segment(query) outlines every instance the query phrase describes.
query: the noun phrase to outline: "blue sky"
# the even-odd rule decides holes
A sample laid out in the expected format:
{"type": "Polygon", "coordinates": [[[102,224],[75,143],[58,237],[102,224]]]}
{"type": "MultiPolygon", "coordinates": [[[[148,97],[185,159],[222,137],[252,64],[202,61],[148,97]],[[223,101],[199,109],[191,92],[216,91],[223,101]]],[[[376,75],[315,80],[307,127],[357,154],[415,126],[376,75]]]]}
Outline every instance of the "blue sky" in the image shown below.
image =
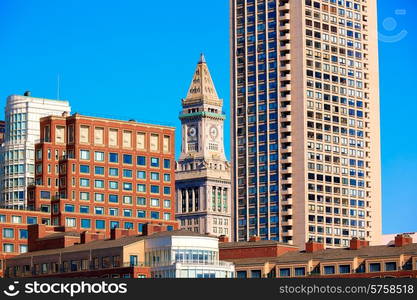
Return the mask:
{"type": "MultiPolygon", "coordinates": [[[[180,100],[186,95],[200,52],[205,52],[218,93],[225,101],[225,111],[229,113],[229,47],[228,0],[198,1],[193,0],[171,1],[166,0],[154,1],[125,0],[121,1],[77,0],[60,1],[44,0],[0,0],[0,106],[4,107],[6,98],[9,94],[20,94],[29,89],[34,97],[57,98],[57,77],[60,76],[60,98],[70,100],[73,112],[111,118],[130,119],[179,127],[180,100]]],[[[381,113],[383,189],[383,229],[385,233],[417,231],[417,133],[415,119],[417,115],[417,94],[413,89],[417,75],[417,65],[415,55],[417,36],[415,21],[417,17],[417,5],[414,0],[401,0],[393,1],[379,0],[379,32],[385,36],[380,43],[381,113]]],[[[177,152],[180,144],[178,137],[177,152]]]]}

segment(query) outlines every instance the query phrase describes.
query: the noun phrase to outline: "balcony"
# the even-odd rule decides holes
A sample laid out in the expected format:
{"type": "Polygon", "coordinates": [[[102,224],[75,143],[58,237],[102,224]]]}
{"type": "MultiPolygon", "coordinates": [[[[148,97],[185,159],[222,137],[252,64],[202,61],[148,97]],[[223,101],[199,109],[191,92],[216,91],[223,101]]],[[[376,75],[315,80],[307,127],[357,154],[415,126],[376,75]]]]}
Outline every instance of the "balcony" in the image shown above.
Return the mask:
{"type": "Polygon", "coordinates": [[[288,2],[283,5],[281,5],[277,8],[281,11],[288,10],[290,10],[290,6],[289,2],[288,2]]]}
{"type": "Polygon", "coordinates": [[[288,219],[284,221],[283,220],[281,224],[283,225],[281,226],[292,226],[293,224],[293,219],[288,219]]]}
{"type": "Polygon", "coordinates": [[[288,189],[283,189],[282,191],[282,195],[291,195],[292,193],[292,188],[286,188],[288,189]]]}
{"type": "Polygon", "coordinates": [[[288,125],[284,127],[281,127],[281,132],[291,132],[292,130],[292,126],[290,125],[288,125]]]}
{"type": "Polygon", "coordinates": [[[280,120],[283,122],[291,122],[292,120],[292,118],[290,114],[286,114],[288,115],[282,116],[280,120]]]}
{"type": "Polygon", "coordinates": [[[280,60],[283,61],[290,61],[291,59],[291,54],[289,53],[285,54],[284,56],[280,56],[280,60]]]}
{"type": "Polygon", "coordinates": [[[281,152],[284,153],[292,153],[292,146],[288,146],[284,148],[283,147],[281,152]]]}
{"type": "Polygon", "coordinates": [[[282,81],[291,81],[291,74],[289,73],[284,76],[281,76],[280,79],[282,81]]]}
{"type": "Polygon", "coordinates": [[[291,38],[289,31],[288,33],[284,34],[285,35],[280,35],[279,38],[281,40],[290,40],[291,38]]]}
{"type": "Polygon", "coordinates": [[[289,236],[293,236],[293,230],[286,230],[288,231],[284,231],[283,230],[282,235],[288,237],[289,236]]]}
{"type": "Polygon", "coordinates": [[[281,170],[281,173],[284,174],[288,174],[292,173],[292,167],[288,167],[286,168],[281,170]]]}
{"type": "Polygon", "coordinates": [[[289,42],[287,43],[285,45],[281,46],[280,47],[281,52],[282,50],[286,50],[290,51],[291,49],[291,45],[289,42]]]}
{"type": "Polygon", "coordinates": [[[291,143],[292,141],[292,137],[290,136],[288,136],[284,138],[281,138],[281,142],[284,143],[291,143]]]}
{"type": "Polygon", "coordinates": [[[287,105],[285,106],[280,108],[282,112],[291,112],[292,110],[292,109],[291,105],[287,105]]]}
{"type": "Polygon", "coordinates": [[[292,215],[292,209],[288,209],[286,210],[282,210],[281,214],[284,216],[287,216],[292,215]]]}
{"type": "Polygon", "coordinates": [[[283,24],[285,25],[280,25],[279,28],[280,31],[290,30],[290,24],[288,23],[283,24]]]}
{"type": "MultiPolygon", "coordinates": [[[[290,15],[289,13],[285,13],[281,15],[280,13],[278,20],[281,21],[288,20],[290,19],[290,15]]],[[[289,4],[285,4],[288,5],[288,10],[289,8],[289,4]]]]}
{"type": "Polygon", "coordinates": [[[282,201],[282,204],[285,205],[292,205],[293,203],[293,201],[291,197],[286,197],[288,198],[284,198],[282,201]]]}

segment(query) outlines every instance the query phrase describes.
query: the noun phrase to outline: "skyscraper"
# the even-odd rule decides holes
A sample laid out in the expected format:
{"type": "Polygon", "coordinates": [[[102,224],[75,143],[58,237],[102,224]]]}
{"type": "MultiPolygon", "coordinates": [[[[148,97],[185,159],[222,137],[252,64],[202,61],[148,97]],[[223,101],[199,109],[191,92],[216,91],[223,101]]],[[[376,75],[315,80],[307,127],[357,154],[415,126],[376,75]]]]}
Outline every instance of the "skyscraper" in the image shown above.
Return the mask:
{"type": "Polygon", "coordinates": [[[231,0],[231,63],[232,85],[231,110],[232,118],[233,204],[234,236],[236,240],[246,240],[253,235],[258,235],[262,238],[278,240],[302,247],[307,240],[325,243],[327,247],[347,246],[352,236],[368,240],[373,244],[379,243],[381,234],[381,211],[378,60],[376,0],[231,0]]]}
{"type": "Polygon", "coordinates": [[[222,235],[231,236],[231,198],[230,165],[226,158],[224,148],[224,125],[225,115],[222,110],[223,100],[219,99],[206,62],[204,56],[202,55],[195,71],[187,96],[182,102],[183,109],[180,115],[182,126],[182,145],[180,158],[177,163],[176,178],[177,210],[176,216],[181,224],[181,228],[190,230],[204,234],[222,235]]]}
{"type": "Polygon", "coordinates": [[[62,101],[31,97],[30,92],[26,92],[24,96],[18,95],[12,95],[8,97],[5,112],[5,117],[6,127],[4,139],[4,143],[1,149],[1,178],[0,183],[1,195],[0,205],[15,208],[24,208],[27,204],[26,190],[29,185],[34,184],[34,153],[35,143],[38,142],[40,134],[39,129],[39,121],[41,117],[52,115],[61,115],[64,113],[70,113],[70,107],[68,101],[62,101]]]}

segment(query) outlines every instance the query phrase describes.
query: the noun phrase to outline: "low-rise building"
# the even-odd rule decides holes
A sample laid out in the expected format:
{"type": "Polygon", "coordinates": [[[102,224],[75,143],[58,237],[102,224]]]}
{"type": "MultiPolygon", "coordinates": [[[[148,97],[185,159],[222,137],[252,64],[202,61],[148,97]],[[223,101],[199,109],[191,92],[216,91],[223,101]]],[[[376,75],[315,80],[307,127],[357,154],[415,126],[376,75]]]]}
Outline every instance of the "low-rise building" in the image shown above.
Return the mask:
{"type": "Polygon", "coordinates": [[[335,277],[339,278],[348,277],[380,278],[385,277],[406,277],[417,278],[417,244],[413,244],[410,235],[396,235],[394,245],[370,246],[368,241],[352,239],[349,247],[338,249],[325,249],[323,244],[312,241],[306,243],[305,250],[301,251],[297,248],[296,251],[283,248],[283,251],[272,256],[270,252],[266,251],[267,245],[264,241],[257,241],[250,245],[250,251],[248,245],[235,246],[236,256],[225,258],[222,253],[223,249],[227,250],[227,243],[220,245],[221,253],[220,257],[235,264],[237,278],[251,278],[268,277],[273,278],[312,277],[335,277]],[[246,255],[258,249],[258,253],[266,252],[266,256],[255,255],[246,255]],[[238,248],[242,253],[237,252],[238,248]]]}
{"type": "Polygon", "coordinates": [[[218,237],[181,230],[167,231],[167,226],[160,226],[148,224],[144,227],[144,234],[138,235],[134,230],[117,228],[111,230],[110,238],[105,238],[104,232],[75,232],[68,228],[43,225],[29,225],[29,252],[6,260],[5,265],[5,277],[10,278],[33,277],[93,277],[134,278],[234,278],[234,263],[219,261],[218,237]]]}

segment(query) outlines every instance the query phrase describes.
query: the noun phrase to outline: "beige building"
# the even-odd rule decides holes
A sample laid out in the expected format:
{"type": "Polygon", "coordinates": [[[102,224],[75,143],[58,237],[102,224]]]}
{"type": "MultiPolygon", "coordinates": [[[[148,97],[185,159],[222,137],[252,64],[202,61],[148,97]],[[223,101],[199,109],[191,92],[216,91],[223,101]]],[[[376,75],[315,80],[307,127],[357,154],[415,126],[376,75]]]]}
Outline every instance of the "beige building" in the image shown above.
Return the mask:
{"type": "Polygon", "coordinates": [[[380,136],[379,117],[379,92],[376,0],[231,0],[231,59],[232,95],[231,99],[232,129],[232,179],[234,236],[235,240],[246,240],[253,235],[258,235],[263,239],[273,239],[303,247],[307,239],[325,243],[326,247],[347,247],[352,237],[369,240],[372,244],[380,244],[381,238],[380,136]]]}
{"type": "Polygon", "coordinates": [[[222,235],[231,236],[231,196],[230,165],[226,158],[224,148],[224,125],[225,115],[222,110],[223,100],[219,99],[206,62],[204,56],[202,55],[195,71],[187,96],[182,102],[183,111],[179,114],[182,125],[182,145],[180,158],[177,163],[176,178],[176,184],[177,206],[176,217],[180,224],[181,228],[205,234],[210,234],[218,236],[222,235]]]}

